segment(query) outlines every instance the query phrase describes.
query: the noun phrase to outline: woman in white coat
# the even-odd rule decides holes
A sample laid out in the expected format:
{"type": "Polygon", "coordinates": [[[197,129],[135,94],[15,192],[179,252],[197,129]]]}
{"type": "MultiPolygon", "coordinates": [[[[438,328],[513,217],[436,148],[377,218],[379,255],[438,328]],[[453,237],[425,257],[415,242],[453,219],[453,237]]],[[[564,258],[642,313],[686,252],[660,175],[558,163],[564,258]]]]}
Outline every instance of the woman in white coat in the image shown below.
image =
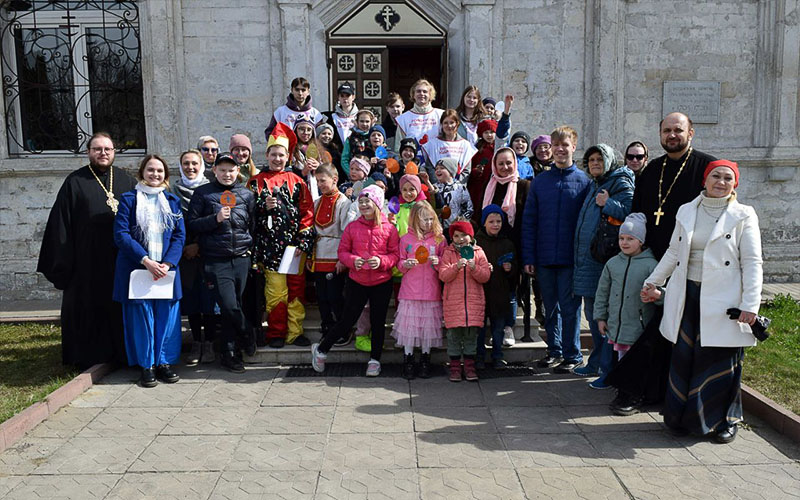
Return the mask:
{"type": "Polygon", "coordinates": [[[664,313],[660,326],[661,334],[674,344],[663,414],[666,425],[676,434],[692,433],[711,436],[716,442],[729,443],[735,439],[738,423],[743,419],[740,393],[743,347],[755,345],[756,341],[750,330],[760,305],[762,285],[762,260],[760,234],[757,216],[753,208],[737,202],[734,188],[738,185],[739,173],[737,164],[726,160],[709,162],[704,175],[704,191],[692,201],[679,208],[669,248],[655,270],[646,280],[642,292],[642,301],[655,301],[661,294],[655,287],[662,285],[670,278],[665,294],[664,313]],[[726,310],[735,307],[742,311],[737,322],[728,318],[726,310]]]}

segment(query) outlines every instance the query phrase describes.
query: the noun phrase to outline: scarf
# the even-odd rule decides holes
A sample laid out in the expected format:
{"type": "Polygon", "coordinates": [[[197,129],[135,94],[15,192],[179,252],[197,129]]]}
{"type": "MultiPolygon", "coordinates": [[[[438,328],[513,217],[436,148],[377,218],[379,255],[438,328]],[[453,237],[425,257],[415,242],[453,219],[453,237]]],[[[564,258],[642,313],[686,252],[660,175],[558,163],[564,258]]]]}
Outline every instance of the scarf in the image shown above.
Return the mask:
{"type": "MultiPolygon", "coordinates": [[[[503,178],[499,177],[496,168],[494,159],[496,158],[498,152],[506,150],[514,152],[509,148],[501,148],[495,154],[495,158],[492,159],[492,174],[488,184],[484,195],[482,207],[492,204],[497,184],[508,184],[506,192],[501,207],[508,217],[509,225],[514,226],[514,222],[516,210],[516,199],[517,187],[519,176],[516,166],[513,174],[503,178]]],[[[514,155],[515,160],[517,155],[514,155]]]]}
{"type": "Polygon", "coordinates": [[[430,113],[433,109],[432,103],[428,103],[425,107],[420,107],[416,104],[412,107],[413,112],[420,114],[425,114],[430,113]]]}
{"type": "Polygon", "coordinates": [[[166,186],[154,187],[149,186],[140,181],[135,187],[137,200],[136,221],[140,234],[144,240],[144,244],[153,260],[161,261],[161,242],[160,237],[165,230],[174,228],[177,220],[183,217],[181,213],[173,213],[170,208],[164,192],[166,186]],[[154,205],[150,199],[151,194],[157,197],[154,205]]]}
{"type": "Polygon", "coordinates": [[[186,177],[181,167],[179,166],[179,170],[181,177],[182,183],[186,188],[194,189],[203,184],[205,179],[206,179],[204,174],[205,170],[205,162],[203,162],[195,179],[191,180],[186,177]]]}

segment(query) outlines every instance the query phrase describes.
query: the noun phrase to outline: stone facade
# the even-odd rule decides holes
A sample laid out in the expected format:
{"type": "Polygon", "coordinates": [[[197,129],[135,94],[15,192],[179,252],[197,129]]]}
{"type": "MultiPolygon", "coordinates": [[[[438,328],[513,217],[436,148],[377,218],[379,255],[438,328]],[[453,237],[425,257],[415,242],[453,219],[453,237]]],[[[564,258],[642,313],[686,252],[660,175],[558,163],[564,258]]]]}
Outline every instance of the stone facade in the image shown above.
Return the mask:
{"type": "MultiPolygon", "coordinates": [[[[418,0],[411,2],[447,32],[448,102],[452,107],[466,84],[477,84],[487,96],[515,95],[513,127],[538,135],[566,122],[579,130],[579,149],[600,141],[622,147],[637,138],[651,145],[651,157],[659,156],[657,125],[662,115],[662,87],[665,80],[721,81],[719,123],[696,125],[695,147],[718,156],[739,161],[742,172],[739,200],[754,205],[761,219],[767,280],[800,282],[800,206],[798,112],[800,41],[798,0],[717,0],[712,2],[636,0],[418,0]]],[[[171,158],[208,132],[220,139],[224,150],[232,133],[246,132],[253,140],[257,161],[264,157],[264,130],[273,109],[284,103],[290,79],[301,74],[310,79],[316,108],[329,109],[327,31],[363,2],[356,0],[229,0],[223,9],[215,0],[151,0],[139,2],[148,149],[171,158]]],[[[86,162],[80,157],[10,159],[4,140],[0,145],[0,301],[56,297],[53,287],[34,272],[43,226],[54,196],[67,173],[86,162]]],[[[120,155],[117,162],[132,167],[137,158],[120,155]]]]}

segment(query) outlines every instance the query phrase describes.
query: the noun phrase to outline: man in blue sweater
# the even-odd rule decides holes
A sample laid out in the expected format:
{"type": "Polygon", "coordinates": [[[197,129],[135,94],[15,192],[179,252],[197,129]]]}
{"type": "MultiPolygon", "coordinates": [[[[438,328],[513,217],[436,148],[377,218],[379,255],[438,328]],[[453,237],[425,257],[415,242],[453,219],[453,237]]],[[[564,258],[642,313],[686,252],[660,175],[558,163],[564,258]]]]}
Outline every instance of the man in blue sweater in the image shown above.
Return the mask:
{"type": "Polygon", "coordinates": [[[573,244],[578,215],[591,183],[587,175],[574,164],[573,157],[577,143],[577,132],[570,127],[562,125],[551,133],[553,157],[556,167],[537,175],[532,182],[524,211],[522,233],[523,263],[528,274],[536,273],[541,287],[545,312],[545,328],[547,336],[548,354],[538,362],[539,367],[553,368],[555,373],[568,373],[583,363],[580,348],[580,317],[581,299],[573,294],[573,244]]]}

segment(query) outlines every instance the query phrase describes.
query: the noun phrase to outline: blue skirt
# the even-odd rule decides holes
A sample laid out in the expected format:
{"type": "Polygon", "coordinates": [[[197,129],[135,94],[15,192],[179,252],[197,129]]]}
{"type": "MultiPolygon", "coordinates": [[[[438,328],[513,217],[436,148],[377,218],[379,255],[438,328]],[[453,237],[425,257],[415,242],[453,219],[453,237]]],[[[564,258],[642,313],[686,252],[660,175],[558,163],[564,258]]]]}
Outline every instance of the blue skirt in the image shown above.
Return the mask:
{"type": "Polygon", "coordinates": [[[665,425],[675,429],[685,429],[694,434],[704,435],[721,430],[742,420],[741,382],[743,347],[701,347],[700,316],[700,285],[692,281],[687,281],[685,305],[678,338],[673,348],[663,414],[665,425]]]}

